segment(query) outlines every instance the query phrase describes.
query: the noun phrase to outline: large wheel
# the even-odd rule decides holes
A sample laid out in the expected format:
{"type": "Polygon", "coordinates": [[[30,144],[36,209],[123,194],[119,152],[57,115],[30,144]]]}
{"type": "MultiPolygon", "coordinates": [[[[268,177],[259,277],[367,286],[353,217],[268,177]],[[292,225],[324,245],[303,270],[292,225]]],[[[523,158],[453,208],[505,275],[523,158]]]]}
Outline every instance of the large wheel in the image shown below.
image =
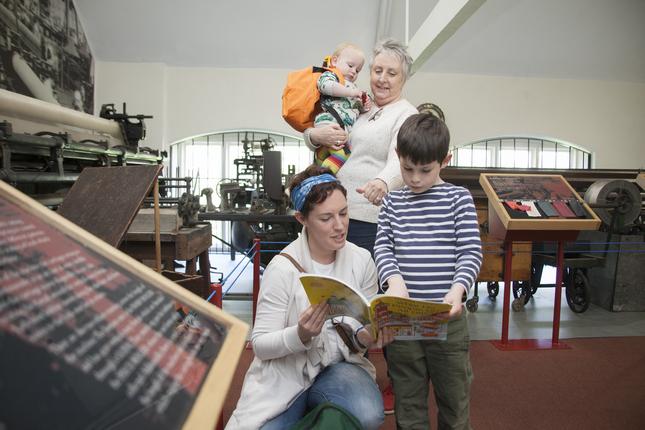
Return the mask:
{"type": "Polygon", "coordinates": [[[478,308],[478,298],[476,297],[474,297],[466,301],[466,307],[469,312],[476,312],[478,308]]]}
{"type": "Polygon", "coordinates": [[[565,285],[565,291],[567,303],[571,310],[576,313],[583,313],[588,309],[590,298],[590,288],[588,279],[582,270],[576,268],[571,275],[567,277],[567,281],[565,285]]]}
{"type": "Polygon", "coordinates": [[[530,277],[531,294],[533,295],[535,294],[540,284],[543,270],[544,266],[542,265],[533,264],[531,267],[531,279],[530,277]]]}
{"type": "Polygon", "coordinates": [[[487,287],[488,295],[490,300],[495,300],[499,293],[499,282],[494,281],[490,281],[488,282],[487,283],[487,287]]]}
{"type": "Polygon", "coordinates": [[[518,298],[519,299],[514,299],[511,304],[511,309],[512,307],[513,311],[517,312],[521,311],[524,307],[524,304],[522,300],[518,298]]]}
{"type": "Polygon", "coordinates": [[[514,298],[518,299],[522,296],[524,300],[524,304],[528,303],[528,302],[532,295],[532,291],[531,286],[529,281],[514,281],[512,284],[512,289],[514,298]]]}

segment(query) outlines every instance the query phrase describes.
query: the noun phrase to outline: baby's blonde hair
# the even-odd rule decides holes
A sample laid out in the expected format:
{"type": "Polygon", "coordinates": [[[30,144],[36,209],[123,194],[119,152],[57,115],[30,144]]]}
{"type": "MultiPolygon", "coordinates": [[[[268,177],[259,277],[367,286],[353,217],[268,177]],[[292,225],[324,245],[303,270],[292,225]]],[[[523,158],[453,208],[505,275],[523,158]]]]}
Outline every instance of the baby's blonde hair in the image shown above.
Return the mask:
{"type": "Polygon", "coordinates": [[[352,48],[359,52],[364,58],[366,56],[365,55],[363,51],[360,47],[355,44],[348,42],[343,42],[336,46],[335,50],[332,55],[332,56],[336,56],[336,57],[340,55],[342,51],[348,48],[352,48]]]}

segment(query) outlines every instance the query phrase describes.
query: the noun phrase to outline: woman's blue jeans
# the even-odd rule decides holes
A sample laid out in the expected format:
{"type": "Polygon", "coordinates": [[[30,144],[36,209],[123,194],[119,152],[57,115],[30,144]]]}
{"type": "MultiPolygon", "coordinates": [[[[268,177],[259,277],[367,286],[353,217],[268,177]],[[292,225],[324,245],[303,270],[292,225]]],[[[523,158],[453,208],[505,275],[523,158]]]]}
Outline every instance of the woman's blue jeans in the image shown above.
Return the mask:
{"type": "Polygon", "coordinates": [[[355,416],[366,430],[377,429],[382,425],[384,418],[382,399],[379,389],[375,382],[367,372],[357,365],[346,362],[339,362],[324,369],[316,378],[312,386],[301,394],[291,405],[288,409],[262,426],[261,430],[281,430],[288,429],[297,422],[320,403],[330,402],[342,407],[355,416]]]}

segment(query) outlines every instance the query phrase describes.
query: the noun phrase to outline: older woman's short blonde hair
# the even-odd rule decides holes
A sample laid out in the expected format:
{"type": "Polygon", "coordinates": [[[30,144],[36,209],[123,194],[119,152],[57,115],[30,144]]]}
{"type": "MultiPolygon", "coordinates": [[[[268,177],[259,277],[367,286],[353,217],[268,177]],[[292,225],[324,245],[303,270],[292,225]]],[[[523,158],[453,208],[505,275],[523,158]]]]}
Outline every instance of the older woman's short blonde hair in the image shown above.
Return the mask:
{"type": "Polygon", "coordinates": [[[407,51],[406,47],[400,42],[394,39],[385,39],[376,43],[370,63],[370,67],[371,69],[375,57],[382,53],[388,53],[397,57],[401,63],[404,79],[405,81],[409,77],[413,60],[407,51]]]}

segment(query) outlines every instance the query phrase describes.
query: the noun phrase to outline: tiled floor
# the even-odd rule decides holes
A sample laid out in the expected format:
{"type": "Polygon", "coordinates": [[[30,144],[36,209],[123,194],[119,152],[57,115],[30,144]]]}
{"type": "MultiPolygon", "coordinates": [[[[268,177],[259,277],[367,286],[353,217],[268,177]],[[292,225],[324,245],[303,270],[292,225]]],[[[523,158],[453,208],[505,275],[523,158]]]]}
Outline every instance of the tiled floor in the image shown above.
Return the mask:
{"type": "MultiPolygon", "coordinates": [[[[645,336],[645,312],[611,312],[592,304],[586,312],[578,314],[570,311],[563,293],[561,303],[560,328],[559,335],[560,339],[588,337],[645,336]]],[[[552,333],[553,309],[555,288],[540,288],[521,311],[510,311],[509,322],[509,339],[551,339],[552,333]]],[[[499,339],[501,335],[504,288],[502,283],[496,300],[492,301],[488,297],[485,284],[481,283],[479,289],[480,297],[477,311],[468,314],[471,336],[473,340],[499,339]]],[[[210,256],[213,266],[230,278],[224,284],[224,290],[235,293],[250,293],[252,289],[252,265],[250,264],[242,271],[245,261],[240,258],[233,262],[227,254],[210,256]],[[235,284],[231,282],[236,278],[235,284]]],[[[252,304],[250,300],[228,300],[225,295],[223,309],[250,324],[252,317],[252,304]]],[[[544,278],[555,277],[545,269],[543,283],[554,281],[544,278]]]]}

